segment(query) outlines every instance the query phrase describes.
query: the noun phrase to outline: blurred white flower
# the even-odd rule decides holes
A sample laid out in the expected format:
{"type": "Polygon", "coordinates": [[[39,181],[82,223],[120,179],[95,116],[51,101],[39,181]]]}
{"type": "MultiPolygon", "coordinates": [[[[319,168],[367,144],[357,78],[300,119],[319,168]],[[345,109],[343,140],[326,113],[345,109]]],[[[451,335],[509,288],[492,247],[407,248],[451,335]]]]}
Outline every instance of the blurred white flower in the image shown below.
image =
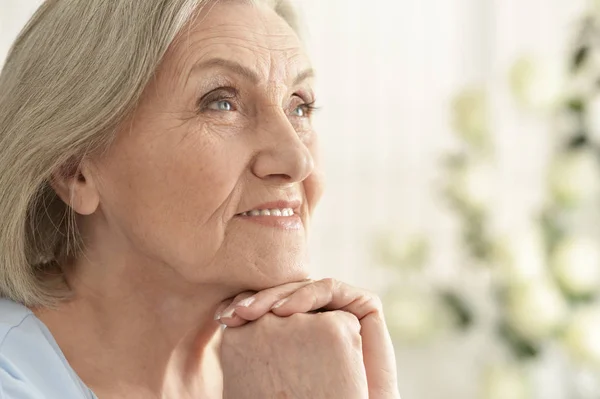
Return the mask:
{"type": "Polygon", "coordinates": [[[598,291],[600,287],[600,249],[598,243],[586,237],[570,237],[561,242],[553,255],[552,262],[553,270],[558,280],[564,288],[574,295],[587,295],[598,291]]]}
{"type": "Polygon", "coordinates": [[[452,316],[444,305],[437,296],[425,290],[420,290],[407,287],[398,288],[398,292],[392,296],[384,299],[386,320],[391,333],[396,338],[403,341],[423,341],[429,339],[452,324],[452,316]]]}
{"type": "Polygon", "coordinates": [[[457,95],[453,100],[452,106],[453,116],[453,125],[456,132],[461,138],[471,145],[479,147],[486,142],[489,122],[489,116],[487,98],[487,94],[483,87],[475,87],[470,89],[465,90],[457,95]]]}
{"type": "Polygon", "coordinates": [[[542,233],[539,228],[530,225],[528,228],[503,240],[503,242],[500,246],[500,268],[501,278],[511,284],[519,284],[528,282],[534,279],[538,279],[543,277],[546,271],[545,256],[545,251],[542,233]]]}
{"type": "Polygon", "coordinates": [[[457,180],[456,194],[460,200],[469,205],[481,209],[487,207],[490,202],[493,198],[493,191],[494,185],[492,165],[488,162],[482,161],[470,161],[457,176],[457,180]]]}
{"type": "Polygon", "coordinates": [[[567,305],[564,298],[556,286],[548,278],[541,278],[522,284],[516,285],[510,288],[507,299],[506,314],[510,326],[518,333],[525,338],[533,340],[539,340],[552,336],[563,325],[567,312],[567,305]]]}
{"type": "Polygon", "coordinates": [[[566,347],[574,358],[578,360],[600,368],[600,304],[594,305],[579,309],[574,313],[564,336],[564,342],[566,347]]]}
{"type": "Polygon", "coordinates": [[[559,157],[551,168],[550,177],[550,184],[552,192],[556,199],[563,205],[570,206],[595,199],[600,191],[600,170],[597,157],[595,153],[588,149],[579,149],[581,150],[572,151],[559,157]]]}
{"type": "Polygon", "coordinates": [[[483,378],[482,395],[480,396],[484,399],[529,399],[531,396],[531,387],[524,370],[520,367],[514,364],[499,364],[488,368],[485,372],[483,378]]]}
{"type": "Polygon", "coordinates": [[[538,110],[544,110],[556,106],[561,98],[567,81],[567,72],[562,57],[537,57],[529,55],[519,58],[512,67],[509,73],[509,78],[513,94],[518,101],[523,105],[530,108],[538,110]]]}

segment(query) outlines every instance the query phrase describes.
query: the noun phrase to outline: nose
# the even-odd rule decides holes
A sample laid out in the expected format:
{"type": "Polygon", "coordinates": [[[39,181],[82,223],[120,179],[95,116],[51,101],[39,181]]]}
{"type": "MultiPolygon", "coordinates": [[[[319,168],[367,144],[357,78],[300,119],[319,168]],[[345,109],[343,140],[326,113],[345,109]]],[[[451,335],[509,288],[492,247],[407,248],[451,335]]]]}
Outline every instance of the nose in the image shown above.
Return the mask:
{"type": "Polygon", "coordinates": [[[284,113],[280,110],[274,112],[259,125],[259,134],[261,145],[252,165],[252,173],[261,179],[277,184],[283,184],[304,181],[314,170],[314,160],[310,150],[294,128],[284,113]]]}

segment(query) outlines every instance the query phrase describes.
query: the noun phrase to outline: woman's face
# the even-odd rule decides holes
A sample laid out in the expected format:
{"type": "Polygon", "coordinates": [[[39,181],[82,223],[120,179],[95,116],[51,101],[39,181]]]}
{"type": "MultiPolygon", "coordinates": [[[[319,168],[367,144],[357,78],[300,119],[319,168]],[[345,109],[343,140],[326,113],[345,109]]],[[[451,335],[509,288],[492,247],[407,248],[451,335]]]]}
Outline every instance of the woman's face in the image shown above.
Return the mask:
{"type": "Polygon", "coordinates": [[[166,270],[195,283],[216,283],[244,289],[258,289],[306,277],[307,233],[311,214],[321,194],[322,183],[315,161],[317,138],[311,124],[311,105],[315,100],[310,62],[297,36],[282,18],[266,7],[234,2],[221,2],[200,15],[183,33],[170,49],[132,118],[123,124],[112,147],[92,163],[99,196],[99,210],[83,225],[86,236],[108,243],[111,251],[127,254],[124,262],[147,265],[145,271],[166,270]],[[270,210],[270,215],[255,216],[256,211],[270,210]]]}

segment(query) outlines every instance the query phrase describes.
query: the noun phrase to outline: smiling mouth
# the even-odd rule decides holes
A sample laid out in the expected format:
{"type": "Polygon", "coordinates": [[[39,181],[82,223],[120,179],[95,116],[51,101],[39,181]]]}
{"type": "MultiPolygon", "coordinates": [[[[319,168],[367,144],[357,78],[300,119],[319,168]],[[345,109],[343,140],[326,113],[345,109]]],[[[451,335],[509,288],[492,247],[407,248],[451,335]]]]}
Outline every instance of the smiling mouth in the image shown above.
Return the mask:
{"type": "Polygon", "coordinates": [[[235,216],[254,217],[260,216],[283,217],[287,217],[294,216],[294,210],[291,208],[277,208],[273,209],[261,209],[253,210],[241,213],[235,216]]]}

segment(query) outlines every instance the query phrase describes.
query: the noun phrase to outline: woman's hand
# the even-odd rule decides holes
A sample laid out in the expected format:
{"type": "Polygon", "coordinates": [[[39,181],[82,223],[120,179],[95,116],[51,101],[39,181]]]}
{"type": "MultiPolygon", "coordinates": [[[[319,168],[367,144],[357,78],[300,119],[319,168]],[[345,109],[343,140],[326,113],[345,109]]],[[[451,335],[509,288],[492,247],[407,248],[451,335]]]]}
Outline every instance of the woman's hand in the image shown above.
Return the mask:
{"type": "Polygon", "coordinates": [[[221,365],[223,372],[223,399],[277,398],[286,399],[328,399],[333,398],[356,399],[364,399],[368,397],[368,387],[361,346],[360,324],[355,316],[341,310],[317,314],[298,313],[286,318],[279,317],[271,313],[267,313],[254,322],[237,328],[227,328],[224,333],[221,348],[221,365]]]}
{"type": "Polygon", "coordinates": [[[325,279],[318,281],[308,281],[287,284],[265,290],[255,294],[245,293],[235,298],[229,306],[217,315],[220,322],[230,327],[239,327],[251,321],[257,320],[270,312],[281,317],[323,309],[328,310],[341,310],[352,314],[359,320],[361,328],[363,358],[368,382],[370,399],[398,399],[397,374],[393,348],[383,315],[382,306],[378,297],[371,293],[350,286],[332,279],[325,279]]]}

